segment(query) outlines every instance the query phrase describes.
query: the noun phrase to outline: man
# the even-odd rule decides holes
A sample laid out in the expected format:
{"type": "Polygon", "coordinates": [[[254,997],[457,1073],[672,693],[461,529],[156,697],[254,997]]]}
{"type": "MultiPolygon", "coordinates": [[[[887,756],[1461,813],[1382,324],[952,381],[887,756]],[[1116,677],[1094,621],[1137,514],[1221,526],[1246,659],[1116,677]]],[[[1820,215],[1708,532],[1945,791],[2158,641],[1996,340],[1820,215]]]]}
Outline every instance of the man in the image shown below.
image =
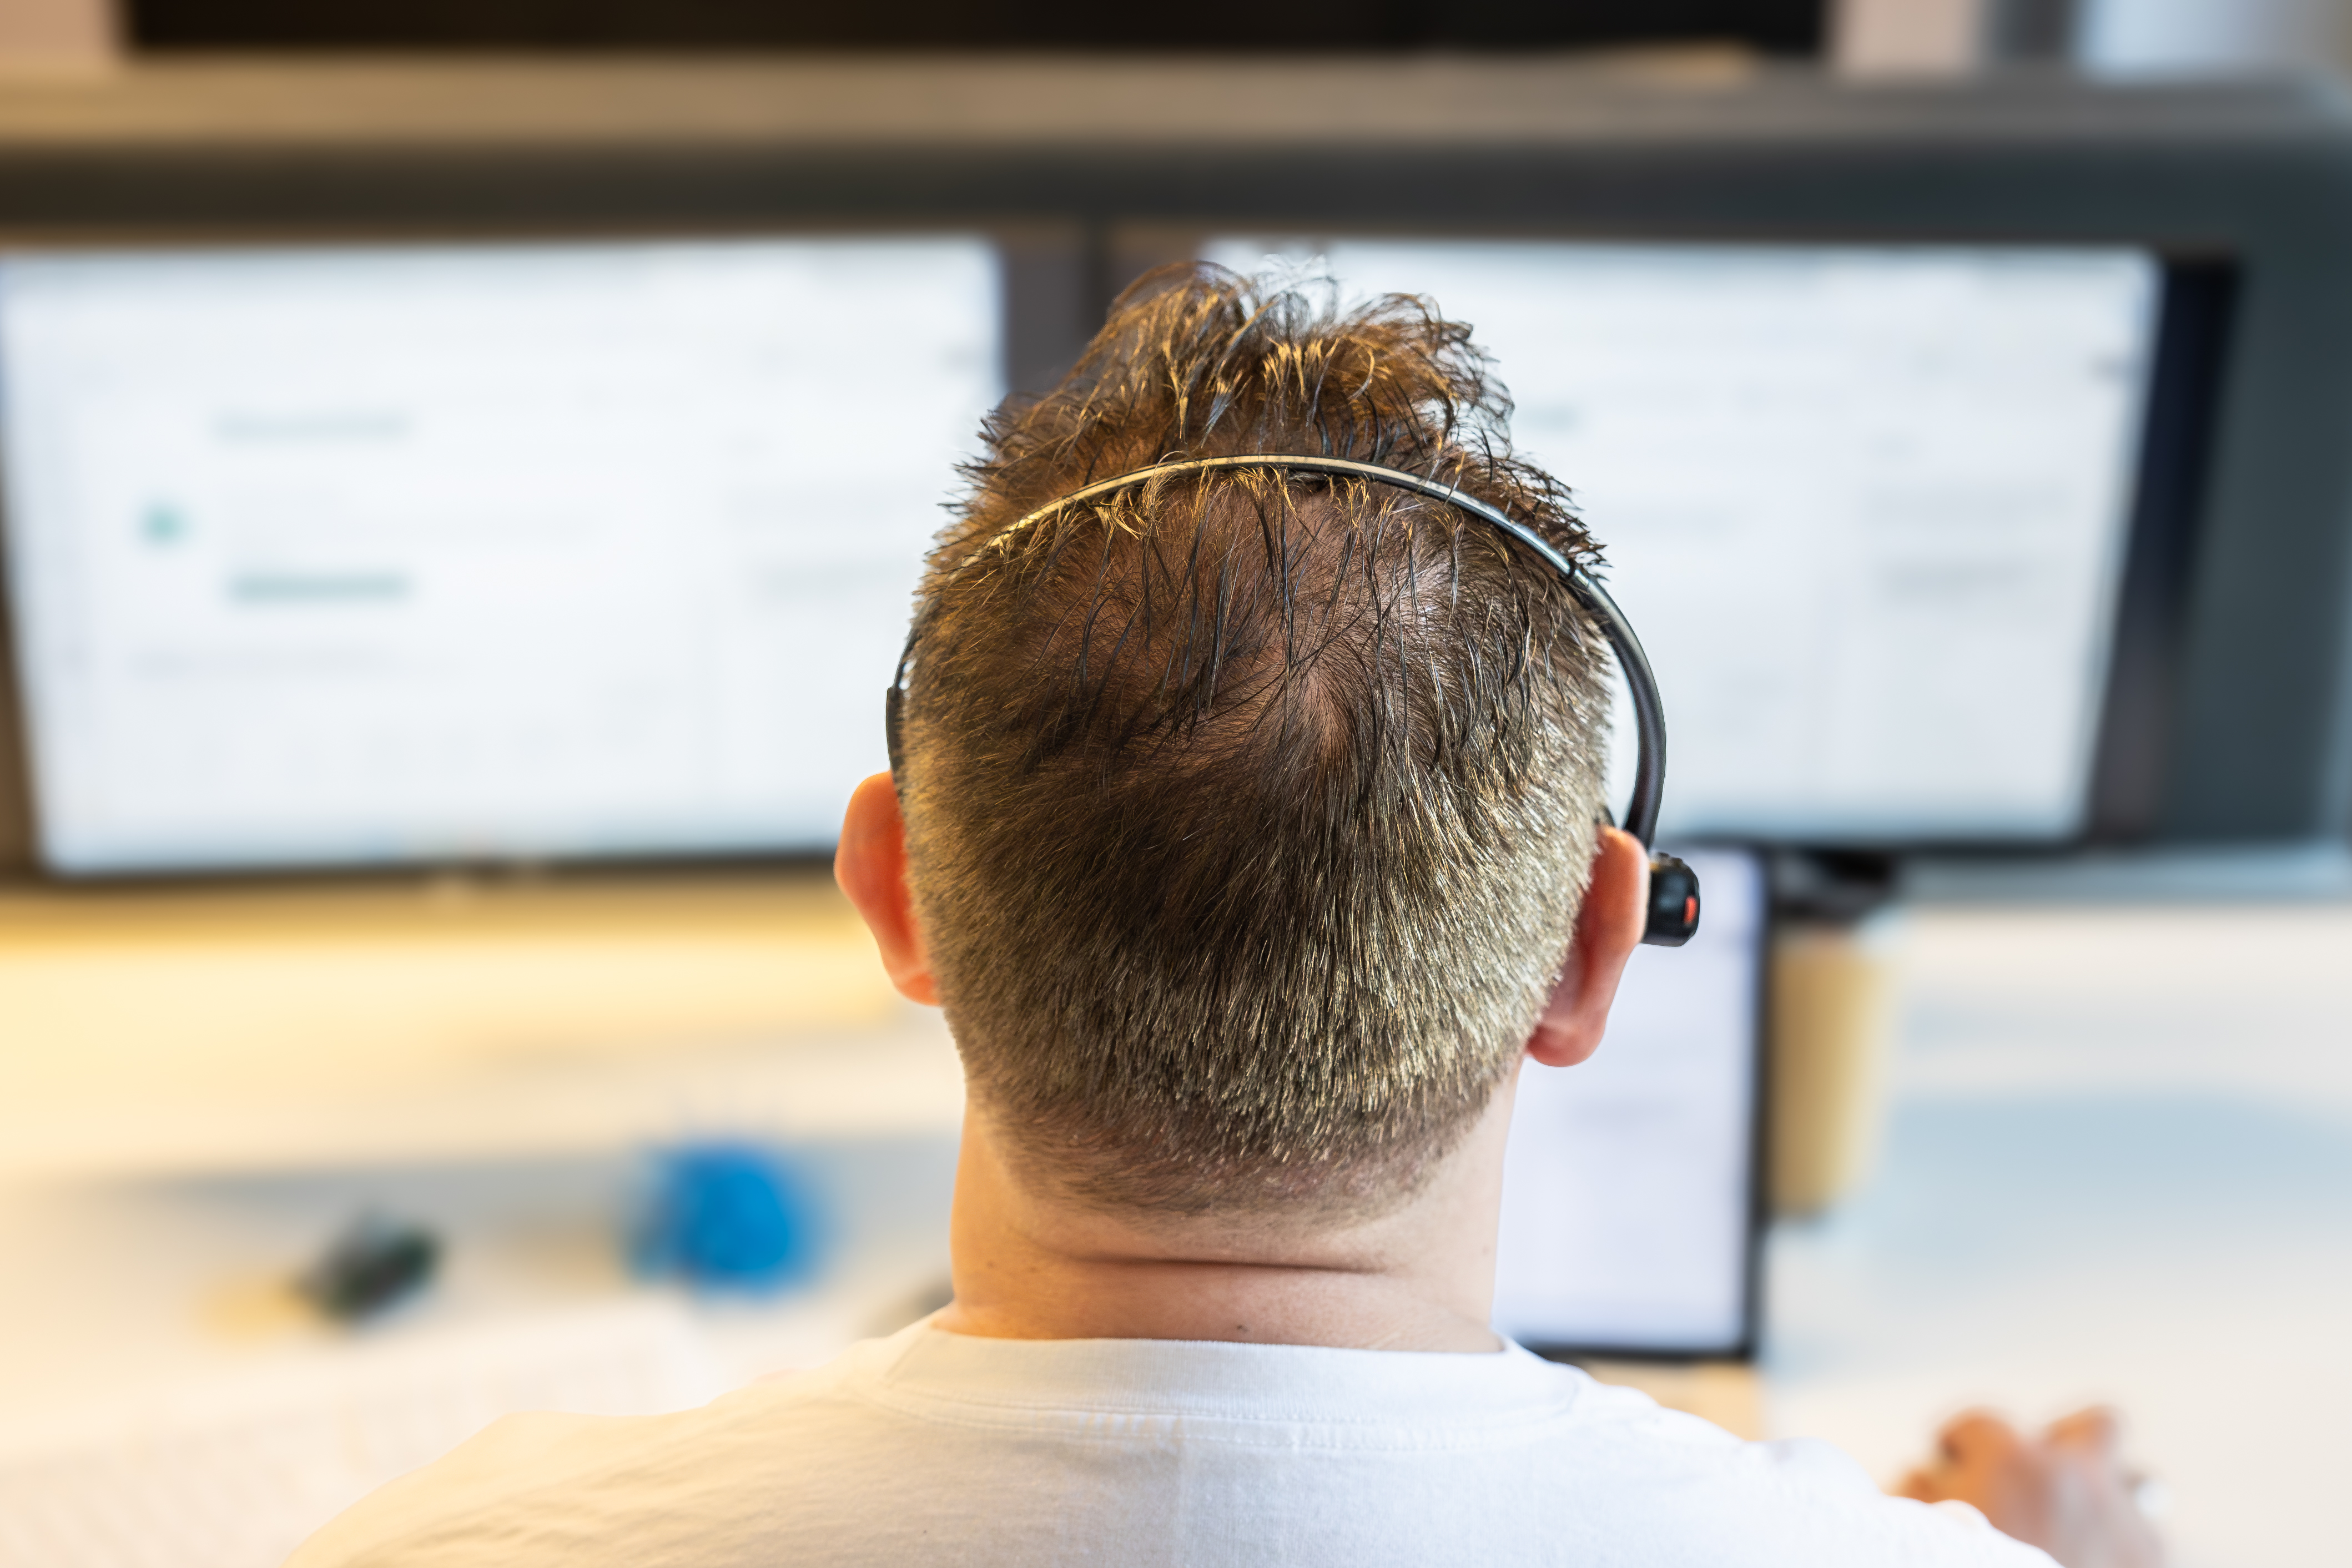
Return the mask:
{"type": "MultiPolygon", "coordinates": [[[[1241,1563],[2003,1564],[2045,1561],[1968,1510],[1886,1499],[1834,1450],[1809,1443],[1750,1444],[1500,1343],[1487,1327],[1505,1134],[1522,1063],[1570,1068],[1592,1053],[1643,918],[1646,858],[1601,818],[1604,654],[1553,570],[1488,525],[1402,490],[1245,469],[1136,486],[1026,520],[1075,490],[1178,455],[1329,454],[1443,477],[1588,559],[1592,548],[1551,479],[1509,456],[1506,401],[1461,328],[1396,298],[1350,312],[1211,269],[1176,268],[1137,285],[1060,389],[991,421],[970,500],[929,560],[910,652],[898,769],[865,781],[850,802],[835,870],[903,994],[946,1009],[970,1085],[952,1226],[954,1302],[923,1324],[691,1413],[638,1421],[512,1418],[330,1525],[297,1564],[1241,1563]]],[[[1958,1429],[1919,1496],[1977,1496],[2083,1565],[2153,1561],[2113,1470],[2111,1432],[2089,1417],[2035,1446],[1987,1421],[1958,1429]]]]}

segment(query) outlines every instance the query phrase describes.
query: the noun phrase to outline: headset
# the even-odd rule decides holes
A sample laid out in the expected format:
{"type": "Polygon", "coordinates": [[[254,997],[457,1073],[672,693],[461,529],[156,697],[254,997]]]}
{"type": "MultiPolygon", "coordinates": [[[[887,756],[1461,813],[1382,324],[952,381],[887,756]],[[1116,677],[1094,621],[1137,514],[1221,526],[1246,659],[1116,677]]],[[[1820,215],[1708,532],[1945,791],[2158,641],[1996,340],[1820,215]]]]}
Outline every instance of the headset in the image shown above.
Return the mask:
{"type": "MultiPolygon", "coordinates": [[[[1504,532],[1533,552],[1562,578],[1571,595],[1602,632],[1623,674],[1634,711],[1639,748],[1632,795],[1622,826],[1647,850],[1652,850],[1664,786],[1665,735],[1662,700],[1645,654],[1629,622],[1598,581],[1534,530],[1488,503],[1435,479],[1373,464],[1339,457],[1261,454],[1168,461],[1092,484],[1031,512],[992,536],[967,559],[975,559],[1016,533],[1071,507],[1157,479],[1240,469],[1325,475],[1379,484],[1441,501],[1504,532]]],[[[1652,852],[1650,890],[1643,942],[1680,947],[1696,932],[1700,913],[1698,878],[1681,859],[1652,852]]],[[[901,766],[901,716],[906,677],[920,629],[920,620],[910,632],[886,695],[886,730],[891,770],[897,774],[901,766]]]]}

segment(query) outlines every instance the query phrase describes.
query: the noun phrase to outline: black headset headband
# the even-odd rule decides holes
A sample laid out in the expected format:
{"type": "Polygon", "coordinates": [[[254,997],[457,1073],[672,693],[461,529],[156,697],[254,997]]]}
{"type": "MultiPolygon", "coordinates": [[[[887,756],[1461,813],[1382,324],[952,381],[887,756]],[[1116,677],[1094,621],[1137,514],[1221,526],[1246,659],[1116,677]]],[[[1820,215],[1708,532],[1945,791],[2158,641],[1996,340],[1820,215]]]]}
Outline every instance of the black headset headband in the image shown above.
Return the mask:
{"type": "MultiPolygon", "coordinates": [[[[1633,790],[1622,825],[1647,849],[1653,844],[1663,795],[1665,760],[1665,734],[1662,702],[1645,654],[1629,622],[1600,583],[1537,532],[1488,503],[1437,480],[1385,466],[1338,457],[1268,454],[1168,461],[1092,484],[1038,508],[995,533],[966,559],[976,559],[1013,535],[1072,507],[1160,478],[1236,469],[1256,469],[1351,477],[1412,492],[1445,503],[1503,531],[1533,552],[1561,576],[1571,594],[1606,637],[1622,671],[1634,710],[1638,748],[1633,790]]],[[[1696,931],[1699,911],[1697,879],[1682,862],[1670,856],[1653,854],[1651,902],[1643,941],[1679,946],[1696,931]]],[[[918,622],[901,654],[886,698],[886,726],[891,770],[898,771],[901,754],[901,705],[905,676],[921,624],[918,622]]]]}

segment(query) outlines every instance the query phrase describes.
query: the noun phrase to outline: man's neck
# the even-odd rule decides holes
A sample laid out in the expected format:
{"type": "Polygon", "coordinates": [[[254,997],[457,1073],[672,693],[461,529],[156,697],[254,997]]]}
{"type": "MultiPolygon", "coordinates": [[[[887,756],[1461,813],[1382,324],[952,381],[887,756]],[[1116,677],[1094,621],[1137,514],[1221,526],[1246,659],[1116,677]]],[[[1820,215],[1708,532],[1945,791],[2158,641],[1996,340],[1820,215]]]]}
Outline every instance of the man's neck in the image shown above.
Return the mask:
{"type": "Polygon", "coordinates": [[[1507,1082],[1466,1136],[1410,1201],[1362,1224],[1294,1223],[1259,1215],[1244,1225],[1213,1216],[1198,1220],[1119,1216],[1037,1194],[1020,1180],[984,1115],[967,1114],[951,1232],[955,1301],[934,1321],[943,1330],[982,1337],[1029,1339],[1120,1338],[1226,1341],[1411,1351],[1492,1352],[1499,1343],[1488,1327],[1503,1141],[1513,1095],[1507,1082]]]}

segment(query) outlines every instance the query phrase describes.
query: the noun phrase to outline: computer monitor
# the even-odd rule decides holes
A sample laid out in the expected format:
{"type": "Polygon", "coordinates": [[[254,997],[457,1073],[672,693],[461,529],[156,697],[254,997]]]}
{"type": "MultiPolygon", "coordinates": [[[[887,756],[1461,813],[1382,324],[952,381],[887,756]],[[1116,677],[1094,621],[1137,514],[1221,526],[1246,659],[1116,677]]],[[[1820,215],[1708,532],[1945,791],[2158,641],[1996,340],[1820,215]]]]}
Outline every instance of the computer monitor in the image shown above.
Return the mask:
{"type": "Polygon", "coordinates": [[[878,711],[922,558],[982,416],[1002,396],[999,256],[986,238],[949,235],[34,251],[0,255],[0,347],[8,560],[40,860],[55,873],[87,875],[802,852],[829,847],[856,779],[886,765],[878,711]]]}
{"type": "Polygon", "coordinates": [[[1755,1343],[1760,1187],[1759,1123],[1763,960],[1768,926],[1765,875],[1752,851],[1683,849],[1706,889],[1706,919],[1682,949],[1639,948],[1627,967],[1601,1048],[1585,1064],[1559,1070],[1529,1063],[1520,1072],[1507,1157],[1494,1321],[1498,1331],[1547,1354],[1724,1357],[1745,1356],[1755,1343]]]}
{"type": "Polygon", "coordinates": [[[1673,745],[1663,828],[1675,833],[1835,843],[2044,842],[2074,839],[2086,827],[2164,301],[2164,269],[2148,251],[2120,246],[1682,244],[1333,237],[1315,242],[1213,239],[1201,253],[1244,271],[1276,263],[1326,271],[1347,294],[1419,293],[1475,330],[1513,397],[1517,450],[1566,481],[1607,554],[1611,587],[1641,634],[1666,700],[1673,745]]]}
{"type": "MultiPolygon", "coordinates": [[[[2136,254],[2158,258],[2164,300],[2084,836],[2101,842],[2265,841],[2341,835],[2352,790],[2352,528],[2351,227],[2333,221],[2352,145],[2339,90],[2320,79],[2106,84],[2052,74],[1997,74],[1924,93],[1859,88],[1793,73],[1717,74],[1568,60],[1050,60],[534,63],[506,68],[412,62],[363,70],[146,71],[11,95],[0,120],[0,246],[277,242],[289,236],[984,231],[999,248],[1010,385],[1039,392],[1067,364],[1125,280],[1213,235],[1627,244],[1728,255],[1728,248],[2136,254]]],[[[24,858],[13,736],[0,722],[0,875],[24,858]]],[[[2046,826],[2058,765],[2046,764],[1996,841],[2046,826]]],[[[1595,521],[1621,544],[1628,588],[1639,544],[1598,513],[1595,521]]],[[[1506,346],[1504,370],[1533,408],[1525,366],[1506,346]]],[[[1449,299],[1499,342],[1500,324],[1449,299]]]]}

